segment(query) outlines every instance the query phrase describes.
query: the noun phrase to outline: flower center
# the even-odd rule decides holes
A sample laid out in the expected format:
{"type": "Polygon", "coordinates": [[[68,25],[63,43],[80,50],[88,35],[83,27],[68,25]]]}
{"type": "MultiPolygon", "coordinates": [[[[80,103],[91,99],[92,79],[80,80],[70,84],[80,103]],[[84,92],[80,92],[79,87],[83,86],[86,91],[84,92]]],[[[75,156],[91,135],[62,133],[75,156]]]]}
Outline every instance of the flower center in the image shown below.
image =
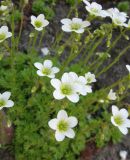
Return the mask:
{"type": "Polygon", "coordinates": [[[113,118],[115,119],[114,120],[117,125],[122,125],[123,123],[124,122],[122,117],[121,116],[117,116],[113,118]]]}
{"type": "Polygon", "coordinates": [[[68,122],[64,121],[66,120],[61,120],[61,122],[60,120],[57,126],[57,127],[60,132],[64,132],[68,130],[69,125],[68,122]]]}
{"type": "Polygon", "coordinates": [[[113,20],[118,24],[121,24],[121,21],[118,19],[113,20]]]}
{"type": "Polygon", "coordinates": [[[98,13],[99,12],[97,8],[91,8],[91,11],[94,13],[98,13]]]}
{"type": "Polygon", "coordinates": [[[61,87],[61,91],[64,95],[68,95],[72,94],[72,88],[70,84],[63,84],[61,87]]]}
{"type": "Polygon", "coordinates": [[[87,83],[91,83],[92,80],[89,76],[87,79],[87,83]]]}
{"type": "Polygon", "coordinates": [[[51,73],[51,69],[49,68],[43,68],[42,71],[43,74],[48,75],[51,73]]]}
{"type": "Polygon", "coordinates": [[[71,29],[74,30],[79,30],[81,28],[81,24],[77,23],[72,23],[71,25],[71,29]]]}
{"type": "Polygon", "coordinates": [[[5,39],[6,37],[5,33],[1,33],[0,36],[0,41],[5,39]]]}
{"type": "Polygon", "coordinates": [[[35,21],[35,25],[38,29],[39,28],[42,26],[42,22],[40,21],[35,21]]]}
{"type": "Polygon", "coordinates": [[[0,99],[0,107],[5,105],[5,101],[2,99],[0,99]]]}

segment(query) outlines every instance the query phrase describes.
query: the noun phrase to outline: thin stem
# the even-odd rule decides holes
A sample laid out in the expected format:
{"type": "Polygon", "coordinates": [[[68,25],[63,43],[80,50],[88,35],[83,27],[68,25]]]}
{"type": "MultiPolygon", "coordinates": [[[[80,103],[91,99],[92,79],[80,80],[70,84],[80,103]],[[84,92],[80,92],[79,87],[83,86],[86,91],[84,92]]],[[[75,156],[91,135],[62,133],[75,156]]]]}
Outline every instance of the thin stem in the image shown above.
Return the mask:
{"type": "Polygon", "coordinates": [[[94,45],[90,51],[89,52],[89,53],[84,61],[84,64],[87,64],[92,55],[95,50],[99,45],[102,41],[102,39],[105,37],[101,37],[94,45]]]}
{"type": "Polygon", "coordinates": [[[17,51],[18,49],[19,43],[22,31],[23,26],[24,14],[24,4],[22,7],[22,12],[21,10],[22,15],[21,16],[20,29],[17,42],[17,51]]]}
{"type": "Polygon", "coordinates": [[[40,38],[38,48],[41,48],[41,44],[44,36],[45,31],[43,30],[41,35],[40,38]]]}
{"type": "Polygon", "coordinates": [[[98,78],[101,74],[102,74],[109,70],[120,58],[123,54],[125,54],[128,49],[130,48],[130,43],[120,54],[116,57],[114,61],[107,66],[107,67],[102,69],[97,75],[98,78]]]}

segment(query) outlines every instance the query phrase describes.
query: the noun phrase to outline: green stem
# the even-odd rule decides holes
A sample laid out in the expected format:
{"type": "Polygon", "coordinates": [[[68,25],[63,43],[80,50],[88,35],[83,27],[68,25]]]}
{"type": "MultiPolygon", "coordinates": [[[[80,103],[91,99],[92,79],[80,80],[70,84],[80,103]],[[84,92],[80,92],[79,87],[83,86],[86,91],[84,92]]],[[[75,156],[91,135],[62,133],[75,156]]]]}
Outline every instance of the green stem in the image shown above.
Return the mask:
{"type": "Polygon", "coordinates": [[[89,52],[85,60],[84,59],[84,64],[87,64],[91,57],[94,52],[99,45],[102,41],[104,37],[101,37],[94,45],[90,51],[89,52]]]}
{"type": "Polygon", "coordinates": [[[37,41],[38,35],[38,31],[35,31],[34,36],[33,44],[32,45],[32,49],[34,49],[37,41]]]}
{"type": "Polygon", "coordinates": [[[24,5],[22,8],[21,14],[22,13],[21,17],[20,28],[20,29],[17,42],[17,50],[18,50],[20,38],[21,36],[23,26],[24,14],[24,10],[23,12],[24,8],[24,5]]]}
{"type": "Polygon", "coordinates": [[[109,70],[116,62],[118,62],[121,56],[126,53],[126,51],[130,48],[130,44],[115,58],[115,60],[106,67],[101,70],[97,75],[98,78],[101,74],[102,74],[109,70]]]}
{"type": "Polygon", "coordinates": [[[44,36],[45,31],[43,30],[41,35],[40,38],[38,48],[41,48],[41,44],[44,36]]]}

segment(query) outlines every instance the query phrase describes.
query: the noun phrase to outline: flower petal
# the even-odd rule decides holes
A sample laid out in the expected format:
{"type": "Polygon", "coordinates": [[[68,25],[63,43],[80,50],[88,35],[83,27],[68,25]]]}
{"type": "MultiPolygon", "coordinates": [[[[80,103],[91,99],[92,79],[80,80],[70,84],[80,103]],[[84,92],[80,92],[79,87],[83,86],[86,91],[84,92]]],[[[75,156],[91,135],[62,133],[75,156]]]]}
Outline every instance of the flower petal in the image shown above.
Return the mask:
{"type": "Polygon", "coordinates": [[[8,100],[5,106],[3,107],[10,107],[14,106],[14,102],[12,100],[8,100]]]}
{"type": "Polygon", "coordinates": [[[58,73],[59,72],[59,68],[55,67],[53,67],[52,70],[53,73],[58,73]]]}
{"type": "Polygon", "coordinates": [[[125,124],[124,125],[128,128],[130,128],[130,119],[126,119],[125,122],[125,124]]]}
{"type": "Polygon", "coordinates": [[[46,76],[40,71],[42,70],[38,70],[37,73],[39,76],[46,76]]]}
{"type": "Polygon", "coordinates": [[[119,112],[122,116],[123,118],[127,118],[129,116],[128,111],[124,108],[122,108],[119,112]]]}
{"type": "Polygon", "coordinates": [[[61,23],[67,25],[68,25],[72,22],[71,19],[65,18],[61,20],[61,23]]]}
{"type": "Polygon", "coordinates": [[[57,128],[58,119],[55,118],[55,119],[50,120],[48,123],[49,127],[53,129],[54,130],[58,129],[57,128]]]}
{"type": "Polygon", "coordinates": [[[55,137],[57,141],[63,141],[65,137],[66,136],[58,131],[55,132],[55,137]]]}
{"type": "Polygon", "coordinates": [[[75,93],[76,94],[73,94],[66,97],[71,101],[71,102],[76,103],[79,101],[79,95],[75,93]]]}
{"type": "Polygon", "coordinates": [[[44,67],[47,68],[51,68],[53,64],[51,60],[45,60],[44,63],[44,67]]]}
{"type": "Polygon", "coordinates": [[[42,70],[43,66],[42,63],[37,62],[35,63],[34,64],[34,65],[37,69],[42,70]]]}
{"type": "Polygon", "coordinates": [[[62,94],[61,93],[59,90],[55,90],[53,93],[54,98],[58,100],[60,100],[66,97],[62,94]]]}
{"type": "Polygon", "coordinates": [[[5,100],[8,100],[10,98],[11,94],[11,92],[7,92],[9,91],[5,92],[2,94],[2,98],[5,100]]]}
{"type": "Polygon", "coordinates": [[[111,118],[111,123],[115,126],[119,126],[115,123],[113,115],[111,118]]]}
{"type": "Polygon", "coordinates": [[[73,131],[74,130],[70,128],[67,132],[63,133],[69,138],[74,138],[75,136],[75,132],[73,131]]]}
{"type": "Polygon", "coordinates": [[[63,31],[68,32],[72,32],[72,31],[69,25],[63,25],[62,28],[63,31]]]}
{"type": "Polygon", "coordinates": [[[128,132],[128,129],[126,127],[120,126],[119,129],[125,136],[128,132]]]}
{"type": "Polygon", "coordinates": [[[78,122],[77,118],[75,117],[72,116],[68,117],[69,126],[72,128],[76,126],[78,122]]]}
{"type": "Polygon", "coordinates": [[[60,89],[61,83],[62,82],[58,79],[52,79],[51,81],[51,85],[56,89],[60,89]]]}
{"type": "Polygon", "coordinates": [[[57,115],[57,118],[60,119],[64,119],[68,118],[67,112],[64,110],[60,110],[57,115]]]}
{"type": "Polygon", "coordinates": [[[113,105],[112,106],[112,113],[114,116],[118,114],[119,112],[119,110],[117,106],[113,105]]]}

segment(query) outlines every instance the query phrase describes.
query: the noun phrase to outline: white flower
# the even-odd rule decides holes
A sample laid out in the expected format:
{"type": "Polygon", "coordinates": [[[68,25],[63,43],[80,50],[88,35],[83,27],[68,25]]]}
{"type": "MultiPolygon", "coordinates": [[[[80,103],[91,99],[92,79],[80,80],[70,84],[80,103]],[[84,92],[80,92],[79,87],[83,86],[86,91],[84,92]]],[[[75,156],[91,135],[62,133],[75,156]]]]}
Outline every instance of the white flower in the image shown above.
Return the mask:
{"type": "Polygon", "coordinates": [[[126,67],[130,74],[130,65],[126,65],[126,67]]]}
{"type": "Polygon", "coordinates": [[[59,141],[63,141],[65,137],[65,136],[69,138],[73,138],[75,137],[75,133],[72,128],[73,128],[77,125],[78,121],[77,118],[72,116],[68,117],[68,116],[65,110],[60,110],[58,113],[57,118],[55,118],[49,121],[48,123],[49,127],[53,129],[54,130],[56,130],[55,135],[56,140],[59,141]]]}
{"type": "Polygon", "coordinates": [[[0,92],[0,110],[5,107],[8,107],[6,108],[11,107],[15,104],[14,103],[11,99],[10,101],[9,99],[11,95],[11,92],[6,92],[8,91],[4,92],[2,95],[0,92]]]}
{"type": "Polygon", "coordinates": [[[112,112],[113,116],[111,116],[111,121],[114,126],[118,127],[121,132],[125,135],[128,133],[128,129],[126,128],[130,128],[130,119],[128,119],[128,111],[127,110],[123,108],[120,110],[119,110],[117,106],[113,105],[112,108],[112,112]]]}
{"type": "Polygon", "coordinates": [[[127,19],[127,14],[123,12],[121,12],[116,8],[111,8],[107,10],[108,16],[111,17],[112,20],[115,25],[119,26],[123,26],[127,27],[129,26],[125,23],[127,19]]]}
{"type": "Polygon", "coordinates": [[[0,7],[0,11],[4,12],[8,7],[4,5],[1,5],[0,7]]]}
{"type": "Polygon", "coordinates": [[[61,79],[61,81],[58,79],[53,79],[51,80],[51,84],[55,89],[55,91],[53,93],[54,98],[60,100],[66,97],[71,101],[71,102],[76,103],[79,101],[79,94],[77,93],[78,87],[75,83],[74,84],[71,77],[68,73],[64,73],[61,79]]]}
{"type": "Polygon", "coordinates": [[[72,80],[71,80],[77,87],[77,92],[82,95],[84,96],[88,94],[86,93],[91,93],[92,91],[92,87],[89,85],[85,85],[87,84],[86,79],[85,77],[81,76],[77,77],[79,76],[74,72],[70,72],[68,73],[72,80]]]}
{"type": "Polygon", "coordinates": [[[116,100],[117,98],[116,93],[112,91],[114,90],[112,88],[109,93],[107,98],[110,100],[116,100]]]}
{"type": "Polygon", "coordinates": [[[42,48],[41,49],[41,50],[44,56],[49,55],[50,55],[50,52],[48,48],[46,47],[42,48]]]}
{"type": "Polygon", "coordinates": [[[8,32],[8,27],[6,26],[2,26],[0,29],[0,42],[2,42],[6,39],[12,36],[12,33],[10,32],[8,32]]]}
{"type": "Polygon", "coordinates": [[[81,20],[83,19],[77,18],[73,18],[72,20],[67,18],[63,19],[62,18],[61,22],[63,25],[62,26],[62,30],[66,32],[72,32],[73,31],[77,33],[83,33],[84,32],[84,28],[90,26],[90,22],[86,21],[81,20]]]}
{"type": "Polygon", "coordinates": [[[129,18],[128,24],[128,28],[130,28],[130,20],[129,18]]]}
{"type": "Polygon", "coordinates": [[[92,84],[90,83],[96,82],[96,80],[95,75],[90,72],[89,72],[85,74],[85,79],[86,77],[87,84],[92,84]]]}
{"type": "Polygon", "coordinates": [[[83,0],[83,1],[86,5],[86,10],[92,15],[97,16],[104,17],[108,16],[108,13],[104,10],[102,10],[102,6],[99,4],[95,2],[93,2],[90,4],[87,0],[83,0]]]}
{"type": "Polygon", "coordinates": [[[53,66],[53,64],[51,60],[46,60],[42,63],[44,64],[38,62],[34,63],[34,66],[38,69],[37,74],[40,76],[46,76],[50,78],[54,78],[56,73],[60,72],[59,71],[59,68],[55,67],[51,67],[53,66]]]}
{"type": "Polygon", "coordinates": [[[31,18],[31,23],[35,28],[37,31],[42,31],[44,27],[48,25],[50,23],[44,18],[46,17],[42,14],[40,14],[40,15],[36,17],[32,15],[31,18]]]}
{"type": "Polygon", "coordinates": [[[119,154],[121,158],[121,160],[126,160],[128,153],[127,151],[123,150],[121,150],[119,154]]]}

